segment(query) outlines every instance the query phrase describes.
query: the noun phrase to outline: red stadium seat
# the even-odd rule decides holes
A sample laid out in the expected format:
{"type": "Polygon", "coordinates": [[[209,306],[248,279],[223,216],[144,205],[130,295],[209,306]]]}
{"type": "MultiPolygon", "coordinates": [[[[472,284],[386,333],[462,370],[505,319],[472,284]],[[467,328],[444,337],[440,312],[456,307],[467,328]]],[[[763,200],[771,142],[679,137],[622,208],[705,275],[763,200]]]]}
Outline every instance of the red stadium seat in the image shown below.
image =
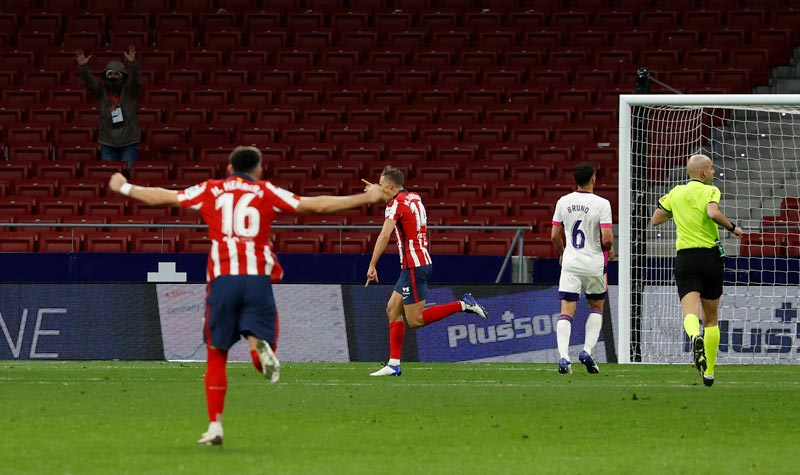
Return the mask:
{"type": "Polygon", "coordinates": [[[396,165],[400,164],[407,164],[409,171],[412,164],[422,161],[428,160],[431,154],[431,149],[430,145],[417,142],[409,142],[397,141],[386,146],[386,161],[396,165]]]}
{"type": "Polygon", "coordinates": [[[248,70],[242,69],[223,68],[212,70],[209,75],[209,84],[213,87],[226,88],[246,86],[249,82],[250,74],[248,70]]]}
{"type": "MultiPolygon", "coordinates": [[[[470,255],[487,255],[502,256],[506,255],[510,248],[513,240],[514,233],[506,231],[499,231],[489,234],[470,236],[468,244],[470,255]]],[[[512,251],[515,253],[516,249],[512,251]]]]}
{"type": "Polygon", "coordinates": [[[147,161],[137,162],[139,161],[133,163],[130,172],[131,179],[135,182],[147,182],[153,180],[164,180],[170,178],[172,174],[173,165],[172,162],[147,161]]]}
{"type": "Polygon", "coordinates": [[[10,231],[0,234],[0,252],[34,252],[34,246],[35,236],[29,232],[10,231]]]}
{"type": "Polygon", "coordinates": [[[273,100],[274,91],[268,88],[244,86],[240,88],[233,88],[232,102],[238,107],[262,107],[272,104],[273,100]]]}
{"type": "Polygon", "coordinates": [[[290,124],[296,122],[297,109],[294,107],[273,107],[256,111],[256,122],[262,126],[290,124]]]}
{"type": "Polygon", "coordinates": [[[29,110],[28,114],[31,122],[38,123],[63,124],[68,121],[69,112],[67,108],[54,108],[48,107],[41,109],[33,109],[29,110]]]}
{"type": "Polygon", "coordinates": [[[448,125],[448,124],[437,123],[437,124],[420,125],[419,134],[420,140],[430,143],[440,143],[459,142],[461,138],[462,128],[457,124],[448,125]]]}
{"type": "Polygon", "coordinates": [[[50,160],[48,161],[39,161],[34,166],[34,175],[37,177],[48,178],[70,179],[78,177],[81,166],[80,162],[67,160],[65,161],[50,160]]]}
{"type": "Polygon", "coordinates": [[[203,231],[192,231],[181,234],[180,242],[180,251],[188,253],[197,253],[208,254],[212,246],[209,238],[207,232],[203,231]]]}
{"type": "Polygon", "coordinates": [[[37,178],[17,180],[14,186],[15,195],[19,196],[36,197],[51,197],[56,195],[56,191],[58,187],[58,180],[54,178],[47,178],[39,177],[37,178]]]}
{"type": "MultiPolygon", "coordinates": [[[[341,44],[344,46],[365,47],[376,46],[378,42],[377,36],[377,32],[373,32],[376,34],[374,42],[365,43],[357,42],[354,44],[350,44],[346,41],[348,37],[347,33],[365,33],[364,30],[368,28],[370,15],[367,11],[356,11],[344,10],[342,11],[336,11],[331,14],[330,25],[337,30],[342,32],[341,44]]],[[[374,7],[371,6],[365,9],[369,10],[374,7]]],[[[355,2],[350,2],[353,8],[355,2]]],[[[372,2],[375,3],[382,3],[380,2],[372,2]]],[[[351,35],[349,38],[353,38],[351,35]]]]}
{"type": "Polygon", "coordinates": [[[153,89],[149,88],[145,90],[144,98],[146,103],[150,105],[165,106],[173,106],[182,103],[182,91],[178,89],[167,88],[153,89]]]}
{"type": "Polygon", "coordinates": [[[498,66],[500,54],[497,48],[485,48],[480,47],[476,48],[463,48],[459,53],[457,63],[465,67],[490,68],[498,66]]]}
{"type": "Polygon", "coordinates": [[[386,38],[385,45],[392,48],[421,48],[426,46],[426,31],[422,29],[404,29],[389,30],[386,34],[386,38]]]}
{"type": "Polygon", "coordinates": [[[366,142],[364,143],[352,143],[342,144],[339,153],[342,160],[347,161],[358,161],[362,162],[379,161],[381,160],[383,153],[383,146],[380,144],[366,142]]]}
{"type": "Polygon", "coordinates": [[[380,11],[376,13],[374,21],[375,26],[380,29],[386,31],[401,30],[410,28],[413,24],[413,17],[411,12],[396,9],[392,10],[380,11]]]}
{"type": "Polygon", "coordinates": [[[248,108],[230,107],[232,108],[218,108],[212,111],[211,118],[214,124],[221,125],[232,125],[237,127],[246,126],[252,122],[253,111],[248,108]]]}
{"type": "Polygon", "coordinates": [[[106,181],[115,173],[122,173],[125,169],[127,163],[120,161],[102,161],[98,162],[91,162],[83,164],[83,177],[89,179],[97,179],[106,181]]]}
{"type": "Polygon", "coordinates": [[[83,199],[100,197],[103,193],[105,189],[105,181],[100,180],[82,179],[75,179],[71,180],[60,180],[59,191],[59,196],[66,198],[83,199]]]}
{"type": "Polygon", "coordinates": [[[525,256],[541,258],[553,258],[558,257],[554,246],[549,238],[542,236],[538,236],[531,238],[529,237],[524,240],[523,251],[525,256]]]}
{"type": "MultiPolygon", "coordinates": [[[[234,50],[240,48],[243,43],[242,39],[243,35],[241,31],[238,31],[234,25],[230,25],[227,29],[216,29],[212,31],[206,30],[204,34],[203,43],[207,48],[219,48],[229,50],[234,50]]],[[[212,15],[217,15],[217,19],[230,18],[224,12],[217,12],[212,15]]],[[[233,22],[236,22],[236,17],[233,15],[233,22]]],[[[212,20],[207,17],[206,21],[212,20]]]]}
{"type": "Polygon", "coordinates": [[[276,251],[280,253],[299,253],[314,254],[319,253],[322,248],[322,234],[319,232],[293,232],[283,231],[278,236],[278,241],[276,251]]]}
{"type": "Polygon", "coordinates": [[[12,181],[24,179],[29,177],[31,173],[31,161],[23,159],[14,159],[10,160],[0,160],[0,180],[5,180],[12,181]]]}
{"type": "Polygon", "coordinates": [[[742,236],[740,246],[740,250],[739,254],[746,257],[755,256],[766,256],[771,257],[785,255],[786,251],[786,237],[784,233],[767,232],[769,233],[747,233],[742,236]]]}
{"type": "Polygon", "coordinates": [[[10,127],[6,132],[8,143],[21,144],[34,144],[38,145],[49,140],[50,130],[50,126],[42,124],[44,125],[30,125],[14,127],[10,127]]]}
{"type": "Polygon", "coordinates": [[[276,129],[274,128],[263,129],[259,128],[249,128],[245,129],[237,128],[234,137],[234,142],[242,144],[255,145],[259,146],[272,145],[276,140],[276,129]]]}
{"type": "Polygon", "coordinates": [[[506,177],[506,163],[499,163],[479,162],[469,165],[465,165],[463,173],[464,177],[471,180],[483,180],[487,182],[502,180],[506,177]]]}
{"type": "Polygon", "coordinates": [[[172,253],[176,251],[177,247],[177,234],[163,234],[160,232],[156,231],[148,233],[137,233],[132,235],[132,252],[138,252],[161,253],[172,253]]]}
{"type": "Polygon", "coordinates": [[[474,199],[466,201],[466,210],[468,215],[473,216],[500,217],[508,215],[510,204],[509,200],[503,200],[499,198],[494,198],[490,199],[474,199]]]}
{"type": "Polygon", "coordinates": [[[200,86],[189,91],[188,102],[194,106],[218,106],[227,104],[229,101],[229,92],[227,88],[206,87],[200,86]]]}
{"type": "Polygon", "coordinates": [[[387,143],[401,143],[412,142],[414,139],[416,127],[415,126],[407,124],[391,123],[373,127],[372,138],[378,142],[387,143]]]}
{"type": "Polygon", "coordinates": [[[20,215],[15,217],[17,218],[9,221],[10,222],[14,222],[18,225],[13,228],[14,231],[24,231],[34,233],[34,234],[56,228],[61,221],[61,216],[57,215],[45,215],[38,214],[34,215],[20,215]],[[30,224],[30,226],[19,226],[22,224],[30,224]]]}
{"type": "Polygon", "coordinates": [[[347,162],[340,160],[340,161],[325,163],[320,163],[318,168],[320,178],[325,179],[334,179],[342,182],[353,181],[358,181],[363,175],[363,171],[362,162],[347,162]]]}
{"type": "Polygon", "coordinates": [[[37,239],[39,252],[58,252],[62,253],[77,252],[81,251],[81,244],[80,235],[74,233],[68,230],[64,231],[43,231],[38,233],[37,239]]]}
{"type": "Polygon", "coordinates": [[[110,197],[108,198],[104,198],[88,199],[84,200],[84,214],[91,216],[96,216],[109,217],[123,215],[125,214],[126,205],[124,201],[116,197],[110,197]]]}
{"type": "Polygon", "coordinates": [[[145,232],[151,232],[153,221],[153,216],[114,216],[107,218],[106,223],[113,225],[125,225],[124,227],[120,226],[118,227],[112,226],[108,228],[113,231],[122,231],[134,233],[145,232]]]}
{"type": "Polygon", "coordinates": [[[435,151],[433,159],[437,161],[452,162],[474,162],[479,155],[480,151],[480,144],[476,143],[469,143],[459,142],[457,143],[441,143],[436,145],[435,151]]]}
{"type": "Polygon", "coordinates": [[[497,199],[518,199],[531,198],[533,195],[533,191],[534,183],[542,183],[540,182],[529,182],[521,180],[512,180],[508,181],[501,181],[493,182],[488,185],[488,190],[487,197],[497,199]]]}
{"type": "MultiPolygon", "coordinates": [[[[148,205],[138,201],[134,201],[130,206],[130,211],[133,215],[142,216],[168,216],[173,214],[172,208],[163,206],[148,205]]],[[[185,188],[185,186],[181,186],[178,188],[185,188]]]]}
{"type": "Polygon", "coordinates": [[[435,198],[433,199],[428,199],[425,206],[428,216],[436,217],[437,216],[459,216],[463,214],[464,206],[463,200],[458,198],[435,198]]]}
{"type": "Polygon", "coordinates": [[[434,255],[464,255],[466,250],[466,237],[462,235],[457,235],[451,232],[433,231],[432,230],[429,241],[429,252],[434,255]]]}
{"type": "Polygon", "coordinates": [[[280,128],[280,133],[282,137],[282,140],[290,143],[305,142],[321,142],[324,131],[324,126],[317,126],[313,124],[304,124],[293,124],[285,125],[280,128]]]}
{"type": "Polygon", "coordinates": [[[478,199],[484,197],[486,186],[484,181],[459,181],[457,182],[447,183],[442,186],[442,197],[447,198],[453,198],[462,200],[467,199],[478,199]]]}
{"type": "Polygon", "coordinates": [[[294,161],[305,161],[309,163],[314,163],[332,161],[336,154],[336,147],[334,144],[324,143],[315,141],[308,143],[304,142],[295,144],[294,151],[294,161]]]}
{"type": "Polygon", "coordinates": [[[313,163],[308,164],[295,162],[290,163],[276,163],[273,165],[271,174],[276,180],[293,181],[305,181],[310,180],[315,177],[315,167],[313,163]]]}
{"type": "Polygon", "coordinates": [[[371,234],[367,231],[359,231],[355,232],[351,231],[327,237],[323,248],[325,253],[334,254],[364,254],[370,251],[371,234]]]}
{"type": "Polygon", "coordinates": [[[484,122],[482,125],[476,125],[464,127],[463,132],[463,138],[465,142],[479,143],[483,144],[501,142],[504,140],[506,132],[506,127],[501,124],[493,124],[484,122]]]}
{"type": "Polygon", "coordinates": [[[218,162],[208,161],[200,161],[196,162],[188,162],[178,163],[176,166],[176,179],[181,180],[199,182],[211,179],[216,179],[221,175],[220,170],[220,165],[218,162]]]}
{"type": "Polygon", "coordinates": [[[460,166],[459,162],[418,162],[416,168],[415,179],[419,180],[434,181],[432,180],[443,181],[453,180],[459,176],[459,170],[460,166]]]}
{"type": "Polygon", "coordinates": [[[114,232],[89,232],[84,235],[84,244],[86,252],[128,252],[130,241],[130,233],[122,231],[114,232]]]}
{"type": "MultiPolygon", "coordinates": [[[[301,183],[299,189],[299,194],[303,196],[338,195],[342,193],[342,181],[334,179],[319,179],[308,183],[301,183]]],[[[301,224],[345,224],[346,218],[343,216],[334,217],[330,220],[326,221],[329,217],[321,216],[304,216],[300,219],[301,224]]]]}

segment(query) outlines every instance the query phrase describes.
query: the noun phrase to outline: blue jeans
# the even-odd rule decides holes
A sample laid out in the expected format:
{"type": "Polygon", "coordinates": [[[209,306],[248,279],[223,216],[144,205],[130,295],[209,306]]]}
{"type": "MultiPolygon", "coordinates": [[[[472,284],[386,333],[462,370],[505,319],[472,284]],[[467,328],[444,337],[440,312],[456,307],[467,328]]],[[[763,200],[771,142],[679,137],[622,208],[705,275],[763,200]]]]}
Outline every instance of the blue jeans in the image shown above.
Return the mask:
{"type": "Polygon", "coordinates": [[[138,143],[134,143],[123,147],[114,147],[101,144],[100,153],[100,159],[104,161],[125,161],[127,164],[127,169],[130,170],[134,161],[136,161],[138,157],[138,143]]]}

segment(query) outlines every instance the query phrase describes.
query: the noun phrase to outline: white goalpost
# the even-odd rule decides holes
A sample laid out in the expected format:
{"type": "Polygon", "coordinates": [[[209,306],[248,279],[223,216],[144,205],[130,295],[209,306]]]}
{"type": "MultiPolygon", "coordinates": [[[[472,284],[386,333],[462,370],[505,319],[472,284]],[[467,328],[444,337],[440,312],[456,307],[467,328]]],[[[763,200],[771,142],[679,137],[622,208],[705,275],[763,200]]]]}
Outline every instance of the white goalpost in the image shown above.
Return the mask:
{"type": "Polygon", "coordinates": [[[726,251],[724,288],[719,315],[720,339],[719,364],[800,364],[800,321],[796,312],[800,304],[800,95],[620,95],[619,134],[619,283],[617,356],[620,363],[688,363],[692,361],[673,275],[673,260],[675,256],[675,229],[672,221],[653,228],[649,221],[659,198],[675,185],[688,181],[685,168],[687,157],[700,152],[712,158],[716,171],[715,184],[722,192],[720,206],[727,217],[743,228],[745,234],[740,241],[722,228],[719,233],[726,251]]]}

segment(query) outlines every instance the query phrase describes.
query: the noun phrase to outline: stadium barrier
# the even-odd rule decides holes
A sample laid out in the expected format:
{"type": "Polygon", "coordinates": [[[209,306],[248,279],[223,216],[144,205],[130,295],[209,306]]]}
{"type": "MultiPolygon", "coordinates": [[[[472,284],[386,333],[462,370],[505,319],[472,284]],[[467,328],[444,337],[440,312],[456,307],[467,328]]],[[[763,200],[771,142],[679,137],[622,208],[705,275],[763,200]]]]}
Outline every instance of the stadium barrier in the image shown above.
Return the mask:
{"type": "MultiPolygon", "coordinates": [[[[99,360],[145,360],[204,361],[206,356],[202,336],[206,284],[167,283],[155,284],[0,284],[0,359],[99,360]]],[[[550,362],[557,360],[555,325],[560,309],[557,288],[552,286],[490,285],[450,286],[432,286],[428,302],[432,304],[453,301],[468,291],[473,293],[490,312],[490,318],[485,320],[466,314],[457,314],[441,322],[407,332],[404,361],[443,362],[467,361],[550,362]]],[[[324,361],[322,362],[384,361],[388,351],[388,327],[385,315],[385,305],[392,291],[392,285],[280,284],[274,287],[280,318],[279,356],[286,362],[324,361]]],[[[605,332],[594,354],[599,362],[607,362],[607,350],[613,352],[613,335],[605,332]]],[[[251,361],[245,344],[239,342],[229,354],[230,361],[251,361]]],[[[572,336],[575,354],[579,353],[584,337],[582,324],[576,324],[572,336]]],[[[575,321],[580,323],[589,312],[583,304],[575,321]]],[[[611,308],[616,307],[616,286],[610,289],[611,308]]]]}

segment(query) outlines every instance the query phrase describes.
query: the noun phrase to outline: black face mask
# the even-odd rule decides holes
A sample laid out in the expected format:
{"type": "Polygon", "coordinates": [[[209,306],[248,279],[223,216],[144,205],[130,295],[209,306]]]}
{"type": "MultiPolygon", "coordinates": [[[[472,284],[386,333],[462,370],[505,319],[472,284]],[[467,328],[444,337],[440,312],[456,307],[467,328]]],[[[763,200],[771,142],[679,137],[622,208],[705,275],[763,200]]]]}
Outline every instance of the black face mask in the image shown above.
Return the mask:
{"type": "Polygon", "coordinates": [[[120,78],[114,77],[110,77],[106,79],[108,83],[112,85],[112,86],[115,85],[119,84],[121,82],[120,78]]]}

